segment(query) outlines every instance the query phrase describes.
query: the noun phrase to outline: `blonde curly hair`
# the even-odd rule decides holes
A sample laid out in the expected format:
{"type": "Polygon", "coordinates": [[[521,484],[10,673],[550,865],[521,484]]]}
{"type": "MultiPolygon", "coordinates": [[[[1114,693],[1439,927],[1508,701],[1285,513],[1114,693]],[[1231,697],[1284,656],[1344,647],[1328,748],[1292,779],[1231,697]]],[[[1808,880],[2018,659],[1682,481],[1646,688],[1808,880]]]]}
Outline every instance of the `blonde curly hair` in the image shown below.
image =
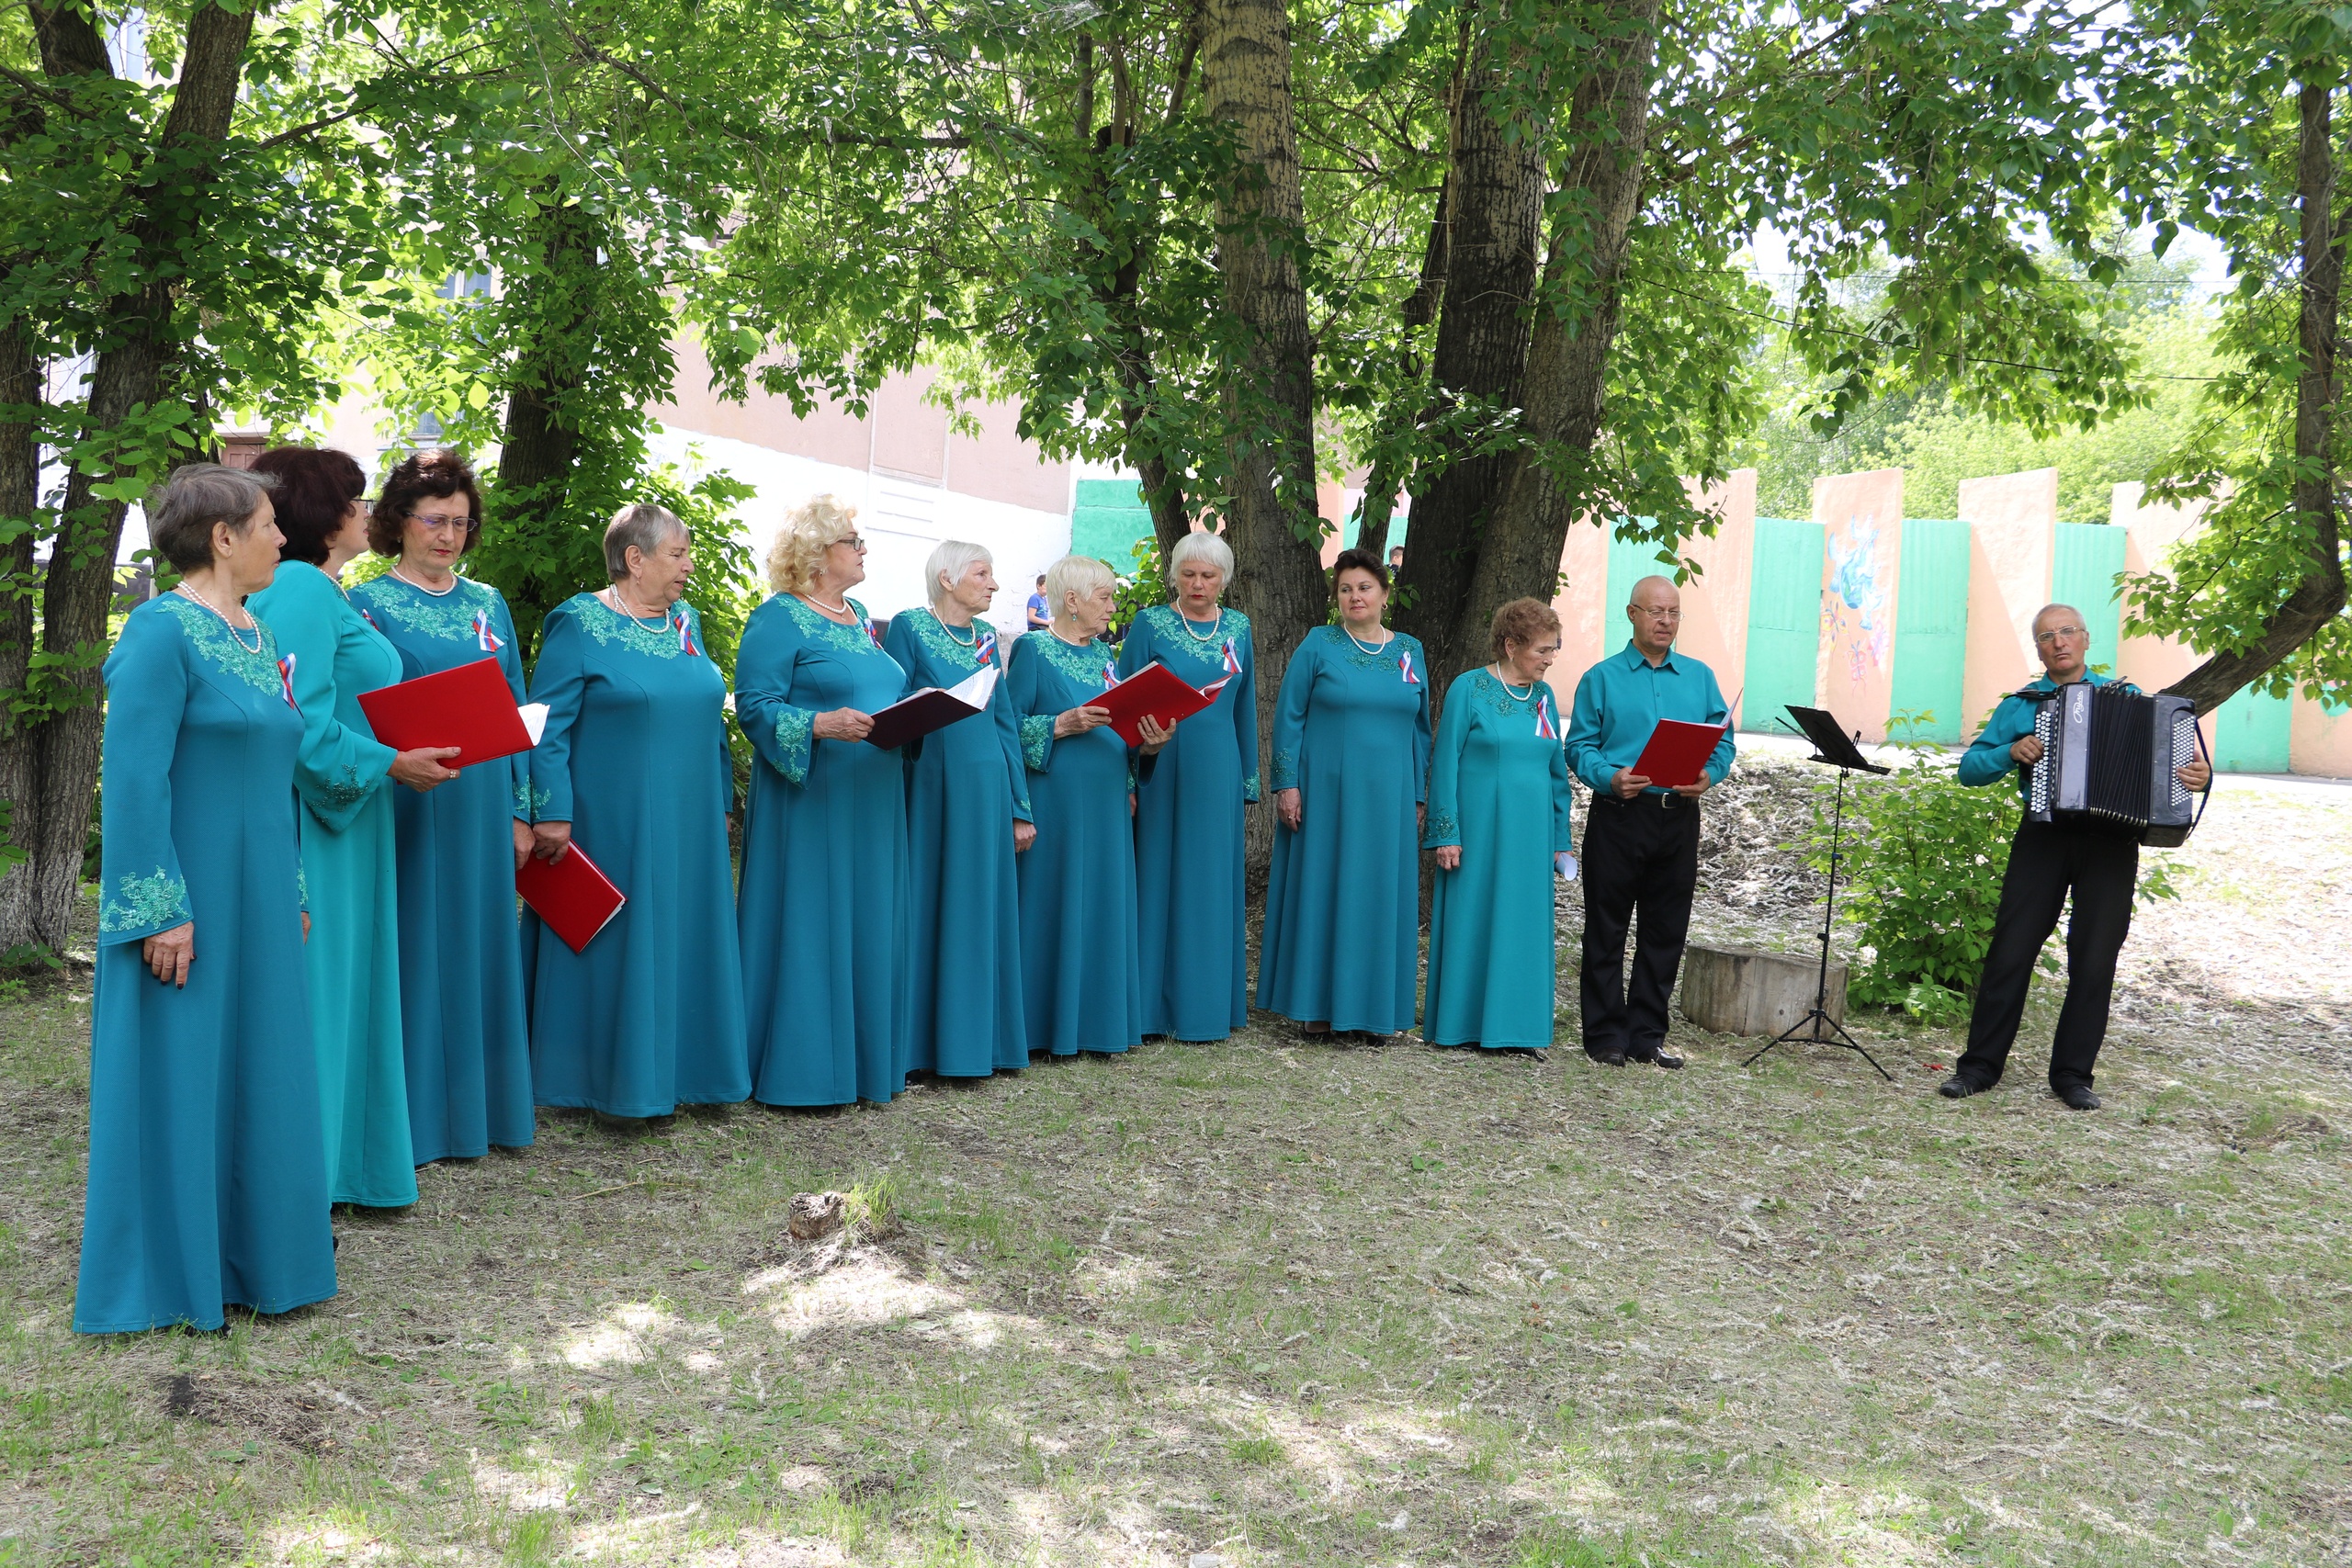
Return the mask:
{"type": "Polygon", "coordinates": [[[816,496],[786,512],[766,558],[766,575],[774,592],[806,592],[831,545],[854,534],[856,509],[829,493],[816,496]]]}

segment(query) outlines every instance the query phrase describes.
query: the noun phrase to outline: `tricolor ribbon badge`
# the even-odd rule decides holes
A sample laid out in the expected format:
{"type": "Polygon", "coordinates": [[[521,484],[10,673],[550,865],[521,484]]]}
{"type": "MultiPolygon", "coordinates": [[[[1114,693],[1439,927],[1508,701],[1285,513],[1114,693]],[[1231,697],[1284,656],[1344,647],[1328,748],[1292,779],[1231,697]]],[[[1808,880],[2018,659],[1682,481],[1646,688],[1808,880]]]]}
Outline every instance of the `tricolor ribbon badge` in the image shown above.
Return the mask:
{"type": "Polygon", "coordinates": [[[299,706],[292,689],[292,677],[297,664],[297,656],[290,652],[277,660],[277,669],[280,675],[283,694],[287,705],[299,711],[299,706]]]}
{"type": "Polygon", "coordinates": [[[1398,662],[1404,684],[1415,684],[1421,683],[1419,678],[1415,671],[1410,650],[1401,652],[1398,662]]]}
{"type": "Polygon", "coordinates": [[[974,650],[974,657],[979,665],[986,665],[990,662],[997,639],[994,632],[983,632],[979,636],[974,650]]]}
{"type": "Polygon", "coordinates": [[[357,606],[358,612],[368,624],[380,632],[380,627],[375,621],[371,613],[364,606],[357,606]]]}
{"type": "Polygon", "coordinates": [[[878,649],[884,646],[882,636],[876,629],[873,622],[869,620],[865,624],[870,639],[878,649]]]}
{"type": "Polygon", "coordinates": [[[482,651],[495,652],[503,649],[503,643],[492,628],[486,610],[480,610],[474,618],[474,628],[477,634],[479,647],[482,651]]]}
{"type": "Polygon", "coordinates": [[[1118,683],[1114,665],[1106,661],[1102,671],[1103,689],[1107,691],[1118,683]]]}
{"type": "Polygon", "coordinates": [[[1538,696],[1536,704],[1536,733],[1539,738],[1549,739],[1558,739],[1558,734],[1550,712],[1548,694],[1538,696]]]}
{"type": "Polygon", "coordinates": [[[695,641],[689,618],[687,613],[682,608],[676,615],[674,623],[681,652],[692,656],[699,656],[700,650],[695,641]]]}
{"type": "Polygon", "coordinates": [[[1227,675],[1239,675],[1241,671],[1233,639],[1229,638],[1225,641],[1223,651],[1223,666],[1227,675]]]}

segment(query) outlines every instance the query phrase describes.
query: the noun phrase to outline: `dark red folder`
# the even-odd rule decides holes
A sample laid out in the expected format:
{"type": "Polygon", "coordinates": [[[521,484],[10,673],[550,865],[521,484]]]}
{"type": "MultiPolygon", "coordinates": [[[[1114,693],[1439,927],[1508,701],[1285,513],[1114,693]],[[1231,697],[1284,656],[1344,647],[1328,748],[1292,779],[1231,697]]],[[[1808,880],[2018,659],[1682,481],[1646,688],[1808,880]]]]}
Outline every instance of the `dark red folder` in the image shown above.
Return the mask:
{"type": "Polygon", "coordinates": [[[1668,719],[1659,721],[1631,771],[1634,775],[1647,777],[1652,785],[1669,789],[1696,783],[1709,757],[1730,728],[1726,725],[1698,724],[1668,719]]]}
{"type": "Polygon", "coordinates": [[[486,659],[360,694],[358,700],[379,741],[398,750],[436,747],[458,747],[460,754],[451,761],[459,769],[530,750],[534,743],[496,658],[486,659]]]}
{"type": "Polygon", "coordinates": [[[864,739],[880,749],[895,749],[919,738],[984,711],[998,682],[997,667],[989,664],[951,689],[927,688],[873,714],[874,726],[864,739]]]}
{"type": "Polygon", "coordinates": [[[543,922],[577,953],[620,911],[628,899],[576,843],[559,860],[550,863],[533,855],[515,875],[517,892],[543,922]]]}
{"type": "Polygon", "coordinates": [[[1172,728],[1178,722],[1212,705],[1227,682],[1223,679],[1196,690],[1156,660],[1098,695],[1088,698],[1086,705],[1108,709],[1113,715],[1111,726],[1131,747],[1142,742],[1137,721],[1148,714],[1164,728],[1172,728]]]}

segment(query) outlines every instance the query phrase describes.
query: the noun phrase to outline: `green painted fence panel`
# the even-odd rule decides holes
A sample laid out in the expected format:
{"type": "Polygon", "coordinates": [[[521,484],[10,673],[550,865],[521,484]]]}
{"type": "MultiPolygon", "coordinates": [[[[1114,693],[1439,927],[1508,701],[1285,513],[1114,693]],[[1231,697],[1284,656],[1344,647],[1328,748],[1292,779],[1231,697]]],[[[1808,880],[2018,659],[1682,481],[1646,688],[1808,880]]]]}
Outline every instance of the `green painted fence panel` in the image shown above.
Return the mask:
{"type": "Polygon", "coordinates": [[[1079,479],[1071,522],[1071,553],[1097,557],[1125,574],[1134,569],[1134,545],[1153,534],[1152,519],[1137,483],[1116,479],[1079,479]]]}
{"type": "Polygon", "coordinates": [[[2108,525],[2059,523],[2054,527],[2051,602],[2068,604],[2080,610],[2091,639],[2090,663],[2102,672],[2112,672],[2120,641],[2121,596],[2113,581],[2125,569],[2126,530],[2108,525]]]}
{"type": "Polygon", "coordinates": [[[2213,747],[2216,768],[2223,772],[2285,773],[2290,770],[2291,699],[2243,689],[2225,701],[2214,715],[2213,747]]]}
{"type": "Polygon", "coordinates": [[[1754,525],[1748,633],[1746,652],[1746,687],[1737,721],[1743,729],[1779,729],[1776,719],[1785,720],[1784,705],[1816,705],[1816,658],[1821,637],[1821,592],[1826,534],[1822,524],[1758,516],[1754,525]]]}
{"type": "Polygon", "coordinates": [[[1893,652],[1891,712],[1931,715],[1908,731],[1908,738],[1955,745],[1963,738],[1962,697],[1970,579],[1971,531],[1966,522],[1936,519],[1905,519],[1902,525],[1897,611],[1893,652]]]}

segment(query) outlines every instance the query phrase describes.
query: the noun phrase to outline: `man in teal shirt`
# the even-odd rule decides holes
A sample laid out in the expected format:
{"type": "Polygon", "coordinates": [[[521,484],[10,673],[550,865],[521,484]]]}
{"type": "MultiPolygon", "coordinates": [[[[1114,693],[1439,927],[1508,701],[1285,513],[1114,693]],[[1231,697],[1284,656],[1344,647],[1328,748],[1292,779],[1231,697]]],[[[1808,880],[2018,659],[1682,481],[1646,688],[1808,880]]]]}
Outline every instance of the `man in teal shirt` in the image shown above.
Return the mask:
{"type": "Polygon", "coordinates": [[[1588,670],[1578,682],[1565,741],[1568,767],[1593,790],[1583,845],[1585,910],[1579,987],[1584,1049],[1594,1061],[1614,1066],[1636,1060],[1678,1069],[1682,1059],[1664,1052],[1668,1002],[1684,947],[1696,881],[1700,797],[1730,771],[1736,750],[1728,728],[1696,782],[1668,790],[1632,772],[1659,719],[1725,725],[1728,712],[1713,672],[1702,661],[1672,649],[1681,624],[1679,591],[1668,578],[1651,575],[1634,584],[1626,611],[1634,635],[1625,648],[1588,670]],[[1631,984],[1627,986],[1624,951],[1628,927],[1638,912],[1631,984]]]}
{"type": "MultiPolygon", "coordinates": [[[[1972,1015],[1967,1050],[1939,1090],[1948,1098],[1963,1099],[1996,1085],[2020,1024],[2034,964],[2072,891],[2073,912],[2067,927],[2068,982],[2053,1040],[2048,1079],[2052,1092],[2073,1110],[2097,1110],[2101,1100],[2092,1089],[2093,1070],[2106,1027],[2117,960],[2128,932],[2136,884],[2137,835],[2086,827],[2026,820],[2014,836],[1993,931],[1972,1015]]],[[[2068,682],[2108,683],[2086,667],[2089,640],[2081,614],[2071,605],[2052,604],[2040,611],[2031,625],[2044,675],[2003,701],[1958,766],[1959,781],[1973,787],[1992,784],[2015,772],[2022,794],[2043,753],[2034,722],[2046,696],[2068,682]]],[[[2177,770],[2184,786],[2200,792],[2211,783],[2211,767],[2200,759],[2177,770]]]]}

